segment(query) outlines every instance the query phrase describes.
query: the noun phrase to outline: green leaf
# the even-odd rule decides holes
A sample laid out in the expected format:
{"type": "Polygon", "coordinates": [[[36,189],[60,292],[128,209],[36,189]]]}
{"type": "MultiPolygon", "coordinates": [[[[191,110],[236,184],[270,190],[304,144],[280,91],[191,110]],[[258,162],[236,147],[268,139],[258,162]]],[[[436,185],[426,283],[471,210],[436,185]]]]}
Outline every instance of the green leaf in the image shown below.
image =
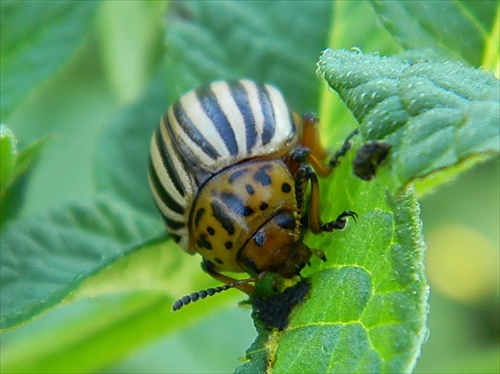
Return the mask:
{"type": "Polygon", "coordinates": [[[168,322],[164,317],[167,306],[165,298],[160,295],[155,297],[133,294],[90,300],[85,303],[76,303],[72,311],[74,315],[69,321],[63,320],[53,321],[53,328],[49,330],[36,331],[30,335],[30,338],[19,341],[10,341],[3,336],[1,371],[11,373],[47,373],[88,372],[97,370],[101,367],[128,354],[135,346],[158,337],[163,333],[168,322]]]}
{"type": "Polygon", "coordinates": [[[2,93],[1,108],[1,117],[4,118],[10,115],[21,103],[25,99],[68,63],[79,47],[91,24],[92,17],[99,3],[92,1],[76,2],[72,1],[40,2],[1,1],[0,31],[2,36],[1,51],[1,72],[0,89],[2,93]]]}
{"type": "MultiPolygon", "coordinates": [[[[252,3],[212,3],[209,7],[206,3],[194,2],[172,4],[167,24],[167,38],[170,56],[167,79],[169,88],[167,93],[168,101],[172,102],[182,92],[195,86],[215,79],[238,78],[249,75],[253,79],[269,81],[278,85],[285,93],[294,107],[300,110],[317,106],[319,87],[311,84],[314,78],[307,79],[308,63],[303,56],[309,55],[309,48],[303,52],[302,37],[288,50],[279,48],[276,56],[274,50],[283,36],[279,31],[274,35],[272,22],[249,33],[248,40],[240,37],[237,44],[233,39],[230,30],[237,29],[238,24],[261,25],[259,18],[252,13],[259,5],[252,3]],[[258,52],[268,65],[253,62],[250,70],[248,58],[253,56],[239,52],[243,45],[249,50],[258,52]],[[289,65],[289,53],[300,48],[304,63],[296,66],[301,61],[289,65]],[[299,72],[303,72],[301,79],[295,79],[299,72]],[[255,34],[265,34],[260,38],[253,37],[255,34]]],[[[151,124],[144,125],[145,121],[128,120],[116,122],[115,129],[106,136],[106,147],[100,147],[104,153],[97,159],[104,164],[114,165],[107,160],[145,160],[145,155],[137,153],[141,147],[134,144],[143,144],[145,140],[132,141],[130,149],[124,141],[126,134],[134,134],[133,138],[138,139],[142,130],[132,130],[139,127],[150,128],[151,124]],[[117,142],[116,151],[112,151],[112,141],[117,142]],[[123,153],[126,157],[119,156],[123,153]]],[[[422,338],[422,331],[425,324],[426,296],[425,280],[419,283],[417,318],[417,324],[420,329],[416,332],[405,326],[411,335],[404,347],[400,366],[391,361],[391,349],[387,347],[386,367],[411,367],[414,363],[422,338]]],[[[145,170],[138,173],[134,166],[118,172],[123,175],[115,179],[122,182],[106,184],[114,194],[129,196],[130,201],[140,201],[133,195],[143,190],[131,187],[129,193],[122,194],[119,190],[136,185],[134,179],[144,186],[145,180],[141,175],[145,170]]],[[[328,28],[328,18],[323,16],[329,12],[329,6],[318,10],[307,9],[303,2],[293,9],[298,13],[308,12],[304,18],[321,20],[317,27],[328,28]]],[[[340,197],[335,203],[335,210],[339,210],[358,207],[351,200],[342,202],[340,197]]],[[[267,3],[264,18],[284,11],[274,4],[271,9],[267,3]]],[[[303,35],[311,35],[311,29],[299,29],[306,26],[299,24],[291,32],[303,35]]],[[[308,58],[315,60],[318,52],[322,48],[319,42],[308,58]]],[[[154,94],[144,101],[152,107],[158,105],[150,102],[156,100],[154,94]]],[[[256,342],[264,342],[268,337],[263,331],[256,342]]],[[[336,248],[330,241],[317,248],[336,248]]],[[[415,268],[421,271],[421,263],[413,259],[415,268]]],[[[421,255],[421,248],[413,242],[417,255],[421,255]]],[[[417,303],[408,301],[405,305],[411,308],[417,303]]],[[[317,265],[310,269],[309,275],[318,270],[317,265]]],[[[160,116],[151,119],[156,125],[160,116]]],[[[353,180],[350,176],[340,180],[353,180]]],[[[318,38],[312,38],[308,43],[314,42],[318,38]]],[[[325,128],[331,132],[331,124],[325,128]]],[[[344,185],[338,192],[346,190],[344,185]]],[[[391,209],[386,207],[387,211],[394,214],[391,209]]],[[[358,344],[358,340],[353,340],[354,345],[358,344]]],[[[284,45],[289,45],[290,41],[285,41],[284,45]]],[[[119,175],[110,169],[111,174],[119,175]]],[[[135,205],[146,207],[143,203],[135,205]]],[[[387,225],[387,219],[381,223],[387,225]]],[[[402,319],[402,325],[408,321],[402,319]]],[[[343,242],[338,247],[346,246],[343,242]]],[[[193,261],[187,257],[186,261],[193,261]]],[[[407,264],[403,261],[403,267],[407,264]]]]}
{"type": "Polygon", "coordinates": [[[3,332],[1,372],[84,372],[95,371],[128,355],[142,345],[167,333],[171,333],[198,319],[200,315],[209,316],[212,312],[223,308],[228,302],[244,296],[238,292],[227,293],[187,308],[181,313],[171,313],[171,304],[182,293],[217,283],[199,270],[199,261],[181,261],[187,255],[163,242],[157,242],[131,251],[121,257],[114,259],[109,266],[86,278],[58,308],[43,316],[38,320],[15,331],[3,332]],[[21,331],[21,338],[8,334],[21,331]],[[36,329],[33,324],[43,326],[36,329]],[[22,338],[23,334],[30,339],[22,338]]]}
{"type": "Polygon", "coordinates": [[[316,2],[313,7],[309,2],[174,2],[170,5],[167,19],[168,87],[168,96],[170,104],[183,93],[195,87],[215,80],[248,78],[266,83],[273,83],[282,90],[293,108],[299,112],[315,109],[318,105],[320,86],[314,67],[319,51],[323,50],[327,42],[327,36],[325,32],[329,28],[332,6],[332,2],[316,2]]]}
{"type": "MultiPolygon", "coordinates": [[[[474,66],[483,66],[491,37],[494,29],[498,23],[498,15],[499,9],[497,1],[401,1],[394,2],[380,1],[372,1],[373,6],[385,27],[405,49],[431,49],[449,58],[460,59],[474,66]]],[[[498,44],[496,44],[496,53],[498,57],[498,44]]],[[[494,64],[487,68],[495,68],[494,64]]]]}
{"type": "Polygon", "coordinates": [[[161,21],[166,7],[166,2],[153,1],[149,2],[118,2],[108,1],[101,4],[99,11],[98,18],[98,28],[103,59],[110,81],[121,103],[128,103],[134,100],[143,90],[148,81],[149,75],[155,59],[159,54],[161,34],[163,30],[161,21]]]}
{"type": "MultiPolygon", "coordinates": [[[[358,46],[367,51],[380,53],[386,55],[391,55],[403,50],[396,43],[388,31],[381,26],[374,14],[373,8],[368,1],[334,1],[332,17],[328,32],[329,36],[328,47],[335,49],[347,49],[358,46]]],[[[338,141],[345,138],[350,131],[357,126],[352,114],[336,95],[332,95],[328,85],[322,85],[318,114],[322,123],[334,123],[339,124],[331,128],[329,132],[322,131],[322,138],[325,143],[338,141]]]]}
{"type": "MultiPolygon", "coordinates": [[[[48,335],[40,334],[10,347],[8,364],[1,371],[94,371],[160,334],[179,328],[244,295],[231,291],[192,305],[174,314],[165,314],[171,302],[184,294],[219,284],[199,270],[199,258],[186,256],[171,241],[163,242],[163,230],[155,212],[146,177],[149,141],[162,113],[184,91],[212,80],[245,77],[276,84],[284,93],[295,111],[323,108],[322,83],[314,74],[314,63],[329,41],[349,43],[349,37],[376,46],[379,39],[373,36],[374,18],[349,23],[349,18],[358,5],[366,13],[366,3],[296,2],[172,2],[169,9],[166,34],[168,64],[157,74],[141,100],[129,108],[125,108],[105,130],[96,148],[96,177],[98,192],[107,196],[90,203],[62,207],[58,211],[7,225],[2,233],[2,265],[24,264],[16,279],[6,287],[9,327],[28,320],[51,306],[97,299],[102,302],[84,316],[56,326],[48,335]],[[331,32],[336,26],[343,27],[344,34],[331,32]],[[13,246],[23,250],[14,255],[13,246]]],[[[391,158],[385,161],[376,180],[366,183],[352,176],[349,160],[355,156],[353,151],[331,178],[321,180],[321,209],[324,219],[334,219],[342,210],[351,209],[361,215],[357,224],[351,221],[344,231],[305,238],[307,245],[326,251],[328,262],[324,263],[315,258],[303,274],[313,285],[306,301],[293,311],[288,327],[281,333],[267,331],[256,321],[259,335],[249,352],[250,363],[238,370],[254,372],[273,371],[389,371],[411,371],[425,335],[427,287],[423,271],[421,229],[413,193],[406,190],[400,179],[391,181],[391,158]],[[384,185],[387,179],[401,190],[399,199],[394,198],[384,185]]],[[[325,143],[330,146],[341,141],[343,132],[349,132],[349,126],[333,111],[320,122],[325,143]]],[[[110,50],[116,35],[107,35],[106,48],[110,50]]],[[[116,87],[128,80],[120,71],[116,87]]],[[[381,51],[394,51],[394,45],[382,44],[381,51]]],[[[366,139],[369,127],[363,125],[362,132],[366,139]]],[[[109,55],[107,64],[117,63],[109,55]]],[[[5,281],[2,277],[2,301],[5,281]]],[[[358,136],[354,149],[361,144],[358,136]]]]}
{"type": "Polygon", "coordinates": [[[142,245],[150,238],[161,233],[161,226],[158,222],[124,207],[109,198],[98,200],[94,203],[83,203],[70,205],[50,213],[7,224],[2,230],[1,243],[1,307],[0,324],[1,328],[9,328],[26,321],[60,302],[84,280],[110,264],[124,254],[142,245]]]}
{"type": "Polygon", "coordinates": [[[335,172],[334,176],[320,182],[322,190],[323,220],[334,219],[337,214],[346,209],[352,209],[359,214],[358,223],[351,221],[345,230],[317,236],[309,235],[305,241],[310,247],[325,250],[328,261],[324,262],[314,259],[311,266],[303,270],[302,275],[309,277],[312,291],[306,301],[295,308],[288,326],[283,332],[265,330],[257,319],[256,324],[260,336],[246,354],[252,360],[236,372],[243,373],[259,371],[274,372],[410,372],[414,366],[427,333],[426,324],[428,288],[425,278],[423,260],[425,246],[422,236],[418,205],[412,191],[406,191],[397,199],[392,196],[379,179],[366,183],[352,176],[349,164],[352,153],[335,172]]]}
{"type": "Polygon", "coordinates": [[[17,151],[16,147],[17,143],[14,135],[12,131],[1,123],[0,128],[0,191],[2,191],[10,180],[13,173],[16,161],[17,151]]]}
{"type": "Polygon", "coordinates": [[[161,115],[167,109],[166,102],[166,93],[164,81],[165,72],[162,68],[155,76],[143,95],[138,101],[120,112],[105,129],[98,142],[95,163],[97,188],[99,192],[108,193],[121,199],[125,205],[129,205],[158,219],[157,211],[151,194],[147,175],[150,144],[153,132],[159,125],[161,115]]]}
{"type": "Polygon", "coordinates": [[[419,186],[420,192],[431,189],[443,180],[437,178],[444,176],[449,179],[464,163],[469,166],[474,162],[497,154],[499,150],[499,81],[488,73],[451,62],[439,63],[406,56],[407,60],[364,54],[354,51],[338,51],[328,50],[320,57],[319,70],[329,84],[349,107],[359,122],[363,138],[369,140],[383,140],[393,147],[379,174],[393,192],[416,180],[422,180],[419,186]]]}
{"type": "Polygon", "coordinates": [[[0,137],[1,153],[0,164],[1,168],[0,191],[0,227],[9,219],[13,218],[21,208],[23,199],[26,182],[33,165],[49,138],[44,138],[26,147],[19,151],[17,148],[17,141],[12,131],[2,124],[0,127],[0,137]]]}

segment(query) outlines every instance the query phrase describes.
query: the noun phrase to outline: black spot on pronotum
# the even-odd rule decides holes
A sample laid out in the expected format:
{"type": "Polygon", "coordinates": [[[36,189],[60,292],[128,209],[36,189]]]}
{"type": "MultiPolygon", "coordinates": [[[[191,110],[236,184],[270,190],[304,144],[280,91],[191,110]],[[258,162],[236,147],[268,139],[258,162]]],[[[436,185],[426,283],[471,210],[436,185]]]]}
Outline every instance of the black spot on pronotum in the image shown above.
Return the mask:
{"type": "Polygon", "coordinates": [[[212,246],[210,242],[209,242],[204,234],[201,234],[198,239],[196,243],[199,248],[204,248],[209,250],[212,249],[212,246]]]}
{"type": "Polygon", "coordinates": [[[238,215],[247,217],[254,213],[253,209],[248,206],[244,205],[243,201],[233,193],[221,192],[220,197],[221,199],[227,207],[227,208],[238,215]]]}
{"type": "Polygon", "coordinates": [[[209,235],[213,236],[215,234],[215,230],[211,227],[209,227],[208,226],[207,231],[209,234],[209,235]]]}
{"type": "Polygon", "coordinates": [[[227,241],[227,243],[226,241],[224,245],[225,247],[225,248],[229,250],[230,249],[233,247],[233,243],[229,241],[227,241]]]}
{"type": "Polygon", "coordinates": [[[232,174],[231,175],[228,179],[228,181],[231,185],[232,184],[238,179],[244,175],[248,172],[248,169],[244,168],[246,169],[242,169],[238,170],[232,174]]]}
{"type": "Polygon", "coordinates": [[[263,211],[267,209],[268,207],[268,203],[264,202],[261,202],[260,207],[259,207],[261,211],[263,211]]]}
{"type": "Polygon", "coordinates": [[[282,192],[287,193],[289,193],[291,190],[291,185],[289,183],[285,182],[284,182],[281,187],[282,192]]]}
{"type": "Polygon", "coordinates": [[[254,188],[249,184],[247,184],[246,183],[245,188],[248,194],[253,195],[255,192],[254,188]]]}
{"type": "Polygon", "coordinates": [[[267,172],[269,169],[273,169],[271,165],[263,165],[265,166],[260,167],[258,171],[254,173],[253,179],[256,181],[260,183],[264,186],[270,185],[271,183],[271,178],[267,172]]]}
{"type": "Polygon", "coordinates": [[[217,264],[222,265],[223,263],[223,261],[222,260],[218,258],[214,258],[214,260],[217,264]]]}

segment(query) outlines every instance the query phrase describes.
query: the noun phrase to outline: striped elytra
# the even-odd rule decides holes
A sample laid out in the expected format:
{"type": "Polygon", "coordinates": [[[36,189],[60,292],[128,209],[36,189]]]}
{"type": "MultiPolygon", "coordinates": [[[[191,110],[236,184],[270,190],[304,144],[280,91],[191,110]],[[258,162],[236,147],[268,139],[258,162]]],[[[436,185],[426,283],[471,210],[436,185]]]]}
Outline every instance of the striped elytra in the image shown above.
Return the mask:
{"type": "Polygon", "coordinates": [[[172,309],[176,310],[191,302],[234,287],[251,295],[255,288],[249,283],[259,281],[269,273],[286,278],[292,278],[300,273],[313,254],[325,261],[325,256],[321,251],[310,248],[303,243],[304,219],[308,220],[308,227],[314,234],[344,228],[347,216],[355,218],[355,213],[346,210],[334,220],[323,224],[319,216],[319,187],[317,175],[323,177],[329,174],[349,148],[348,141],[332,159],[328,159],[328,152],[321,146],[317,117],[311,112],[301,118],[291,111],[282,94],[272,86],[245,80],[216,82],[190,91],[173,104],[161,118],[160,125],[153,135],[150,154],[149,179],[154,199],[170,236],[186,253],[202,255],[202,267],[207,273],[225,284],[221,287],[193,293],[176,301],[172,309]],[[225,272],[245,272],[251,274],[249,278],[238,280],[223,274],[225,272]],[[307,186],[311,186],[311,194],[306,194],[307,186]]]}
{"type": "Polygon", "coordinates": [[[149,174],[154,197],[168,231],[174,240],[187,252],[193,253],[193,249],[189,245],[187,225],[191,207],[200,186],[210,177],[226,167],[247,159],[282,153],[297,141],[297,133],[290,109],[282,95],[276,88],[268,85],[260,85],[248,80],[220,81],[188,92],[172,105],[163,116],[159,127],[154,134],[151,145],[151,160],[149,174]]]}

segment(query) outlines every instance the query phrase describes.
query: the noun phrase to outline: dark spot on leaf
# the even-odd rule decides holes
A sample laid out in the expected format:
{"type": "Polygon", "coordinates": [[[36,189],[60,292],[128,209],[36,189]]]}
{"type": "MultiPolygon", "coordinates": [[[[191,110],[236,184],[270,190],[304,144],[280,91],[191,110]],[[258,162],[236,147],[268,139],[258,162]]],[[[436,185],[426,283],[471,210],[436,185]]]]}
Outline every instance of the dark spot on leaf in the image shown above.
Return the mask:
{"type": "Polygon", "coordinates": [[[275,328],[281,331],[285,329],[289,322],[290,313],[296,305],[303,302],[310,289],[310,285],[305,279],[295,285],[286,289],[281,293],[273,295],[265,299],[257,297],[252,304],[254,309],[253,313],[268,329],[275,328]]]}
{"type": "Polygon", "coordinates": [[[371,141],[362,146],[357,152],[352,164],[353,164],[353,170],[354,174],[362,179],[367,181],[371,180],[375,177],[377,169],[387,156],[390,150],[391,145],[385,142],[371,141]]]}

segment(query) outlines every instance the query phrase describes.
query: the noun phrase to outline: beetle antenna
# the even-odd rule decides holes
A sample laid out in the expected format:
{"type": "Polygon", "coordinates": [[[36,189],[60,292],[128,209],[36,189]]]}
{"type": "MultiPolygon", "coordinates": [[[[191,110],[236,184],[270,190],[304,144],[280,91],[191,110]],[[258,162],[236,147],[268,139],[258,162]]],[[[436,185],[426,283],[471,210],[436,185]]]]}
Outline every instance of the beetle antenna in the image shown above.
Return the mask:
{"type": "Polygon", "coordinates": [[[197,301],[216,294],[239,286],[251,282],[255,282],[261,280],[268,272],[263,272],[257,276],[242,280],[236,282],[213,288],[198,291],[182,297],[175,301],[172,306],[172,310],[176,311],[180,309],[184,306],[197,301]]]}
{"type": "Polygon", "coordinates": [[[205,290],[201,290],[182,297],[175,301],[172,306],[172,311],[176,311],[182,308],[182,307],[191,303],[207,297],[212,296],[217,293],[227,290],[236,286],[235,284],[229,284],[231,285],[226,285],[214,288],[210,288],[205,290]]]}

